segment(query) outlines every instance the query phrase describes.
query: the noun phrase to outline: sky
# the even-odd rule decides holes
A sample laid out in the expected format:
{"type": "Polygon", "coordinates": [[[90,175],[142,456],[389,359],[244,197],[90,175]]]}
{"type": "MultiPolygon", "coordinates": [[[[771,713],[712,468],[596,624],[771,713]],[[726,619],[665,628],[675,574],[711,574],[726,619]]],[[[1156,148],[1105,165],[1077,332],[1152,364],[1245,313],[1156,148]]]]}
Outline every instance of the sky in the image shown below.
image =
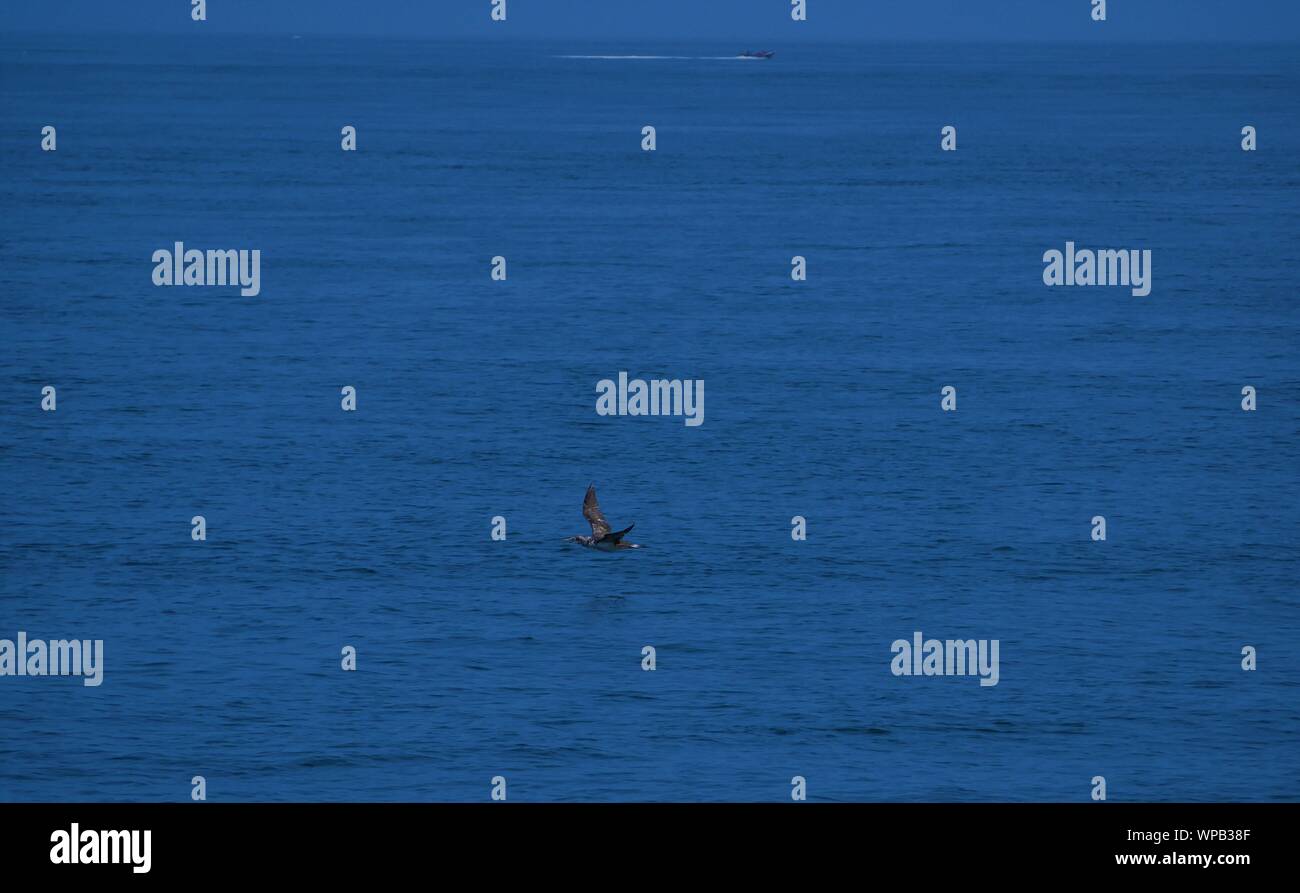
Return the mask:
{"type": "Polygon", "coordinates": [[[798,40],[860,41],[918,39],[953,40],[1085,40],[1104,34],[1112,40],[1171,41],[1300,41],[1300,0],[1107,0],[1107,22],[1091,21],[1092,0],[807,0],[807,21],[796,23],[790,19],[790,0],[507,0],[505,23],[490,21],[491,0],[207,0],[207,21],[199,25],[190,19],[191,0],[0,0],[0,31],[174,32],[201,26],[213,33],[330,34],[459,39],[568,39],[585,41],[684,38],[736,41],[763,39],[776,43],[798,40]]]}

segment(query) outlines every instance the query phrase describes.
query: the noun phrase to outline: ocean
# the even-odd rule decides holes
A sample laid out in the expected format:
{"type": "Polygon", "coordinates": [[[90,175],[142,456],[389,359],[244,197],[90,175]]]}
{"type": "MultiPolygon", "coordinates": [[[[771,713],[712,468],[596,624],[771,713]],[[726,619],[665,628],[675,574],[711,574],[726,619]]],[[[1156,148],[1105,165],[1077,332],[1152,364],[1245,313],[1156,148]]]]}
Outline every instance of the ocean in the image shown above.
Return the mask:
{"type": "Polygon", "coordinates": [[[10,801],[188,801],[198,775],[211,801],[483,801],[501,776],[512,801],[786,801],[800,776],[811,801],[1088,801],[1101,775],[1110,801],[1294,800],[1300,790],[1300,360],[1299,55],[1294,46],[1091,44],[793,44],[758,62],[716,43],[448,43],[378,38],[11,35],[0,36],[0,487],[0,638],[103,640],[102,685],[67,677],[0,676],[0,799],[10,801]],[[1044,286],[1044,251],[1085,247],[1152,250],[1152,290],[1044,286]],[[597,381],[628,377],[705,381],[704,421],[596,414],[597,381]],[[154,251],[187,248],[260,250],[261,288],[154,286],[154,251]],[[927,638],[999,641],[1000,677],[894,675],[892,642],[927,638]],[[637,551],[609,556],[573,545],[589,483],[616,530],[634,522],[637,551]],[[40,151],[43,126],[57,127],[57,151],[40,151]],[[1242,152],[1243,126],[1258,128],[1258,151],[1242,152]],[[957,128],[957,151],[940,150],[946,125],[957,128]],[[356,127],[356,151],[340,150],[345,125],[356,127]]]}

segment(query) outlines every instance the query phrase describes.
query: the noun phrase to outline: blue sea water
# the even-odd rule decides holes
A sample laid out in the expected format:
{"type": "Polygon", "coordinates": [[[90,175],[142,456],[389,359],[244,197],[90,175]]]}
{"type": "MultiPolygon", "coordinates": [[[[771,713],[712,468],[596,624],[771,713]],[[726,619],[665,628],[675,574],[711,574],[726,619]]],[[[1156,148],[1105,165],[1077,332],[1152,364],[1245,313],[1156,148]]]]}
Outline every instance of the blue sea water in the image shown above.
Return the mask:
{"type": "Polygon", "coordinates": [[[468,44],[315,38],[6,36],[0,37],[0,476],[0,637],[104,639],[104,684],[94,689],[73,678],[0,677],[0,800],[187,800],[196,774],[213,800],[484,800],[500,774],[512,800],[787,800],[796,774],[816,800],[1087,800],[1099,774],[1111,800],[1295,800],[1300,792],[1300,363],[1298,359],[1300,56],[1294,46],[1128,45],[792,45],[768,63],[723,58],[589,59],[579,55],[727,56],[745,47],[704,44],[468,44]],[[1154,290],[1044,287],[1041,254],[1069,239],[1083,247],[1152,249],[1154,290]],[[153,287],[151,254],[173,245],[262,250],[262,291],[153,287]],[[705,420],[597,417],[595,382],[618,374],[705,380],[705,420]],[[927,637],[999,639],[1000,682],[891,675],[892,641],[927,637]],[[615,527],[634,522],[642,552],[607,557],[562,541],[587,530],[580,504],[590,482],[615,527]],[[958,127],[958,152],[938,150],[944,124],[958,127]],[[358,127],[358,152],[339,151],[344,124],[358,127]],[[1259,128],[1259,151],[1240,151],[1243,125],[1259,128]],[[808,258],[808,282],[790,280],[791,256],[808,258]],[[57,152],[38,150],[45,124],[58,127],[57,152]],[[494,255],[509,259],[506,283],[488,277],[494,255]],[[42,386],[57,387],[57,412],[40,411],[42,386]],[[958,388],[958,412],[939,410],[945,385],[958,388]],[[1092,516],[1107,517],[1108,541],[1090,540],[1092,516]],[[191,516],[207,518],[208,541],[191,541],[191,516]],[[340,670],[342,646],[356,646],[358,671],[340,670]],[[658,151],[640,151],[644,125],[657,127],[658,151]],[[340,410],[342,386],[357,388],[358,411],[340,410]],[[1258,388],[1258,411],[1240,410],[1244,385],[1258,388]],[[807,517],[808,541],[791,540],[792,516],[807,517]],[[494,515],[507,518],[507,541],[489,539],[494,515]],[[1240,669],[1245,645],[1258,648],[1258,671],[1240,669]],[[641,670],[642,646],[657,648],[657,670],[641,670]]]}

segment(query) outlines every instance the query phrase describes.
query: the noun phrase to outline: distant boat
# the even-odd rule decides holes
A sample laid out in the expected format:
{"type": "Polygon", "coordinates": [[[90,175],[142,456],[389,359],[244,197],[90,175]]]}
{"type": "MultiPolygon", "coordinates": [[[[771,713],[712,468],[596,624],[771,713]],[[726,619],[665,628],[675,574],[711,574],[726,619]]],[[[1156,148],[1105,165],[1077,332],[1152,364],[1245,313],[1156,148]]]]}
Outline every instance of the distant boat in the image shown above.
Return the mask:
{"type": "Polygon", "coordinates": [[[739,58],[770,59],[775,55],[774,51],[746,51],[740,54],[739,58]]]}

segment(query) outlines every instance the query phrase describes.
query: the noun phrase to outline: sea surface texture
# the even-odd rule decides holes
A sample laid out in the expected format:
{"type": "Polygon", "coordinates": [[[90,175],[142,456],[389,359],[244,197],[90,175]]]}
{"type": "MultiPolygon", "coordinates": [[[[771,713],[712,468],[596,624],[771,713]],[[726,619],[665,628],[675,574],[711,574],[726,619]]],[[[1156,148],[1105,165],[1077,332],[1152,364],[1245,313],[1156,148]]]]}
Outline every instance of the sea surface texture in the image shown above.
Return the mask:
{"type": "Polygon", "coordinates": [[[1100,775],[1110,800],[1294,800],[1300,790],[1300,302],[1300,56],[1292,46],[795,44],[757,62],[720,43],[443,43],[376,39],[6,36],[0,41],[0,638],[104,640],[103,678],[0,676],[0,800],[189,800],[193,776],[204,776],[210,801],[483,801],[502,775],[511,801],[788,801],[796,775],[819,801],[1087,801],[1100,775]],[[1077,247],[1152,250],[1152,290],[1045,286],[1043,253],[1077,247]],[[705,381],[704,422],[596,414],[597,381],[640,377],[705,381]],[[153,285],[154,251],[185,248],[261,250],[261,291],[153,285]],[[998,640],[999,678],[894,675],[893,641],[927,638],[998,640]],[[563,540],[589,530],[580,508],[591,483],[611,523],[644,549],[606,556],[563,540]],[[43,126],[57,126],[57,152],[39,151],[43,126]],[[1259,151],[1241,151],[1244,125],[1258,127],[1259,151]],[[958,151],[940,150],[942,126],[957,127],[958,151]],[[357,128],[357,152],[340,150],[343,126],[357,128]],[[43,387],[56,387],[57,411],[40,410],[43,387]],[[941,410],[942,388],[956,388],[957,411],[941,410]],[[806,257],[807,281],[791,279],[793,257],[806,257]]]}

